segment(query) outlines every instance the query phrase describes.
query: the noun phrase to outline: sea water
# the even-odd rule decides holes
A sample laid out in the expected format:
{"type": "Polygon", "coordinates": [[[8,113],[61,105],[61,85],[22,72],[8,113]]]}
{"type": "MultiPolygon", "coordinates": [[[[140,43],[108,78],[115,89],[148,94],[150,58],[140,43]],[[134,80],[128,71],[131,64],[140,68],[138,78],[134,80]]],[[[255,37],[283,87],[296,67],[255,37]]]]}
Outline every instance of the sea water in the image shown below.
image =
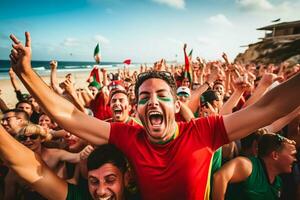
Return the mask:
{"type": "MultiPolygon", "coordinates": [[[[108,71],[110,71],[124,68],[124,64],[121,62],[101,62],[100,65],[95,64],[95,62],[75,61],[58,61],[58,66],[57,71],[58,73],[62,73],[67,72],[65,73],[80,72],[88,72],[92,70],[94,66],[98,66],[100,68],[104,68],[108,71]]],[[[50,73],[50,68],[49,61],[32,61],[31,64],[34,70],[40,75],[49,75],[50,73]]],[[[10,66],[10,61],[8,60],[0,60],[0,79],[9,79],[9,77],[8,73],[10,66]]],[[[137,64],[131,64],[129,67],[132,69],[136,69],[140,66],[137,64]]]]}

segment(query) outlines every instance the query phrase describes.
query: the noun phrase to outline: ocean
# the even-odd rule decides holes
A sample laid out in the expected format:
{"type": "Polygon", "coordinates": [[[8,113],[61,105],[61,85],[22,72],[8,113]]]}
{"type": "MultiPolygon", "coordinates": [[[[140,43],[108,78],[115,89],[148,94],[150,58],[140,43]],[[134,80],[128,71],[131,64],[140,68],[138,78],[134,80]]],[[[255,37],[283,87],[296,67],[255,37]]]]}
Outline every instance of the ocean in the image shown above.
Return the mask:
{"type": "MultiPolygon", "coordinates": [[[[96,65],[95,62],[67,61],[58,61],[58,68],[57,72],[59,73],[68,72],[89,71],[91,71],[94,65],[96,65]]],[[[50,69],[49,62],[51,61],[32,61],[31,64],[34,70],[40,75],[49,75],[50,73],[50,69]]],[[[8,60],[0,60],[0,79],[9,79],[8,70],[9,72],[10,65],[10,61],[8,60]]],[[[122,68],[125,66],[122,62],[101,62],[99,66],[99,68],[104,68],[108,71],[115,69],[122,68]]],[[[131,63],[130,68],[135,68],[139,66],[131,63]]]]}

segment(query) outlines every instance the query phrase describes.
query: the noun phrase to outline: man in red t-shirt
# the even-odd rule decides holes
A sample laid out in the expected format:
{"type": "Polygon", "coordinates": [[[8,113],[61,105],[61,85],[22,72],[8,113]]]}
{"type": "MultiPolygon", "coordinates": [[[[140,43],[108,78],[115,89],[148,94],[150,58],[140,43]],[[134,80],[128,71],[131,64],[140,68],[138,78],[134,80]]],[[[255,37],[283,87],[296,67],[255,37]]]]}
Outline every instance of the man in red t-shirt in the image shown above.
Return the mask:
{"type": "MultiPolygon", "coordinates": [[[[31,44],[30,35],[26,31],[26,42],[24,46],[14,35],[10,36],[13,42],[13,48],[10,55],[12,67],[25,86],[42,106],[46,112],[52,118],[62,127],[68,131],[94,144],[98,145],[110,142],[114,144],[123,151],[131,162],[137,175],[137,179],[143,199],[205,199],[209,197],[208,190],[209,164],[214,151],[225,143],[239,139],[289,113],[299,106],[300,74],[299,74],[265,94],[257,103],[239,111],[222,117],[218,116],[192,120],[187,123],[175,123],[175,113],[179,111],[180,104],[176,99],[176,86],[174,78],[170,73],[161,71],[152,71],[143,73],[138,76],[135,88],[135,92],[138,104],[137,111],[143,127],[121,123],[108,123],[86,115],[78,110],[75,106],[52,91],[48,87],[33,70],[31,66],[31,44]]],[[[66,184],[52,179],[48,182],[48,174],[41,171],[39,176],[31,177],[27,174],[23,177],[27,182],[32,183],[33,189],[42,192],[56,190],[53,188],[67,188],[66,184]]]]}
{"type": "Polygon", "coordinates": [[[129,114],[131,110],[131,105],[129,104],[129,100],[127,92],[124,90],[118,90],[120,89],[111,91],[110,96],[109,104],[111,113],[112,113],[112,118],[110,118],[104,121],[111,122],[121,122],[132,125],[137,124],[141,124],[138,119],[135,119],[129,115],[129,114]]]}

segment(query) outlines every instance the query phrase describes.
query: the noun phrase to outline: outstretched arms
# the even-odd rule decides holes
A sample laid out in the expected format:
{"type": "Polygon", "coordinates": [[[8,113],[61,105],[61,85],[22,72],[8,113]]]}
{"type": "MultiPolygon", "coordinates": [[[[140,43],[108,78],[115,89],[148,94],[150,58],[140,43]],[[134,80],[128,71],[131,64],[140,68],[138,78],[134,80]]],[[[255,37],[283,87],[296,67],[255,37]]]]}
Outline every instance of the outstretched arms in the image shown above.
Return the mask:
{"type": "Polygon", "coordinates": [[[68,131],[73,133],[78,136],[90,142],[90,143],[100,145],[108,142],[109,135],[110,131],[110,124],[106,122],[101,121],[97,119],[86,115],[77,109],[74,105],[63,98],[51,90],[31,68],[31,41],[30,36],[28,32],[25,33],[26,38],[26,42],[24,46],[14,35],[10,36],[13,42],[10,57],[13,69],[22,82],[28,90],[34,97],[38,102],[44,109],[47,114],[52,118],[63,128],[68,131]]]}
{"type": "Polygon", "coordinates": [[[299,106],[300,102],[299,103],[300,93],[297,91],[300,91],[300,73],[289,80],[283,83],[271,90],[262,97],[259,101],[252,105],[232,114],[224,116],[224,124],[230,141],[236,140],[246,136],[252,132],[260,128],[270,124],[279,118],[284,116],[291,112],[299,106]]]}

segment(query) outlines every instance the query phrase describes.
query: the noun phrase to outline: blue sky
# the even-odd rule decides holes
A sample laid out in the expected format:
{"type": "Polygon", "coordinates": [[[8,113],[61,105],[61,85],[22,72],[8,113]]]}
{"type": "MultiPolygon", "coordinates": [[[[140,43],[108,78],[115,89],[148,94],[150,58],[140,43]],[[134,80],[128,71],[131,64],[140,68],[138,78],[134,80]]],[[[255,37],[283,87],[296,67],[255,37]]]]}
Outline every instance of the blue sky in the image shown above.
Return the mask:
{"type": "Polygon", "coordinates": [[[208,60],[213,59],[218,59],[224,50],[232,60],[239,52],[246,50],[241,46],[258,41],[258,37],[263,37],[264,33],[255,29],[270,24],[270,21],[279,18],[283,21],[300,20],[300,0],[285,1],[281,0],[135,0],[53,0],[36,1],[32,0],[21,1],[13,0],[1,0],[0,7],[0,59],[7,59],[10,51],[10,43],[8,36],[12,32],[24,41],[24,31],[30,31],[32,38],[33,60],[48,60],[55,59],[59,60],[92,61],[94,48],[99,41],[102,58],[102,61],[122,61],[129,57],[135,62],[152,62],[164,58],[168,60],[183,61],[182,48],[184,42],[188,43],[188,49],[194,48],[193,55],[202,57],[208,60]]]}

